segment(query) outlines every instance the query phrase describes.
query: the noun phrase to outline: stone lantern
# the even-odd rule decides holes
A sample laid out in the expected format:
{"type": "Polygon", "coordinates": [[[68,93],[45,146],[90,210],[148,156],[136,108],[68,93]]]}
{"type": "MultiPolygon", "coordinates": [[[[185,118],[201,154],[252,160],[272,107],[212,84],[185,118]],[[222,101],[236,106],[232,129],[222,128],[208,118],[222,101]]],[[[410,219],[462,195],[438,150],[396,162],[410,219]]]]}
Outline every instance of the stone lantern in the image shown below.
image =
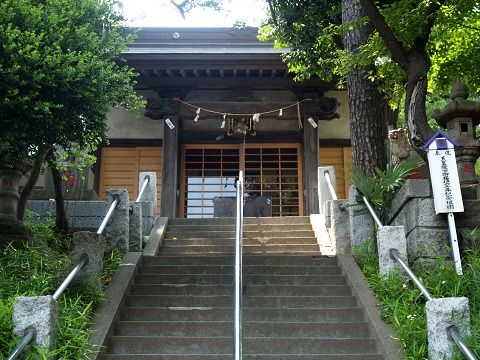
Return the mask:
{"type": "Polygon", "coordinates": [[[433,113],[434,118],[440,126],[447,128],[448,133],[451,137],[459,142],[460,147],[455,150],[460,184],[464,187],[478,187],[478,182],[475,176],[475,163],[480,154],[480,143],[476,137],[475,128],[480,122],[480,102],[468,100],[469,94],[468,89],[466,85],[458,82],[453,85],[451,89],[451,99],[453,100],[442,109],[433,113]]]}
{"type": "Polygon", "coordinates": [[[31,232],[25,227],[23,223],[16,219],[19,197],[19,182],[23,175],[30,170],[29,164],[21,162],[16,164],[16,166],[12,168],[6,168],[0,161],[0,249],[5,247],[10,243],[12,243],[14,247],[21,247],[25,241],[31,242],[31,232]]]}

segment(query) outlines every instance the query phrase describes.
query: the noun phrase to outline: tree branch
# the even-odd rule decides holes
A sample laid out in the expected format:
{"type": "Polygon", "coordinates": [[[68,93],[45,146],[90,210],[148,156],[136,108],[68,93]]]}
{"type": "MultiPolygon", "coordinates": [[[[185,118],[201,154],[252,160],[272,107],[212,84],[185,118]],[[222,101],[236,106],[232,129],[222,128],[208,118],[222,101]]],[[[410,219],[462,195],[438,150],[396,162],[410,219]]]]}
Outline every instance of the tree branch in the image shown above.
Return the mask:
{"type": "Polygon", "coordinates": [[[425,49],[428,42],[431,31],[434,25],[436,18],[435,13],[442,7],[446,0],[440,0],[438,1],[432,1],[427,8],[425,13],[425,17],[426,21],[422,25],[421,33],[419,35],[414,41],[413,46],[412,44],[412,49],[425,49]]]}
{"type": "Polygon", "coordinates": [[[175,6],[178,10],[183,19],[185,19],[185,12],[184,8],[188,3],[189,0],[185,0],[179,4],[174,1],[175,0],[170,0],[170,3],[175,6]]]}
{"type": "Polygon", "coordinates": [[[33,163],[33,166],[27,181],[21,192],[17,210],[17,220],[23,221],[25,214],[25,212],[27,201],[30,196],[39,177],[42,167],[47,155],[50,150],[50,147],[45,147],[40,149],[37,154],[33,163]]]}
{"type": "Polygon", "coordinates": [[[277,18],[274,7],[272,1],[273,0],[267,0],[271,14],[274,25],[277,26],[278,24],[277,18]]]}
{"type": "Polygon", "coordinates": [[[399,64],[405,71],[408,66],[408,55],[407,51],[388,25],[385,19],[375,4],[373,0],[359,0],[371,22],[380,35],[384,42],[387,47],[391,53],[393,60],[399,64]]]}

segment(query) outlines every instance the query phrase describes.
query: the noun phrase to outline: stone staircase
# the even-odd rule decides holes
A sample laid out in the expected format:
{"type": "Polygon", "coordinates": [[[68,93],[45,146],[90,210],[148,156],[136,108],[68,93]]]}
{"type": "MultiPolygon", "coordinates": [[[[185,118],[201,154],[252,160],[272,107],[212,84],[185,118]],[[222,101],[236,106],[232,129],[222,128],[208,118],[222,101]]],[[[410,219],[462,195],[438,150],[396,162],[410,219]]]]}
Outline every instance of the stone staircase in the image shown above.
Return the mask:
{"type": "MultiPolygon", "coordinates": [[[[249,218],[245,219],[243,270],[244,291],[243,346],[244,359],[264,359],[371,360],[384,359],[378,353],[368,325],[336,258],[321,256],[308,217],[283,218],[249,218]]],[[[232,359],[233,343],[233,317],[234,227],[232,219],[172,219],[169,223],[159,256],[144,258],[124,303],[101,358],[107,360],[131,359],[135,360],[232,359]]]]}

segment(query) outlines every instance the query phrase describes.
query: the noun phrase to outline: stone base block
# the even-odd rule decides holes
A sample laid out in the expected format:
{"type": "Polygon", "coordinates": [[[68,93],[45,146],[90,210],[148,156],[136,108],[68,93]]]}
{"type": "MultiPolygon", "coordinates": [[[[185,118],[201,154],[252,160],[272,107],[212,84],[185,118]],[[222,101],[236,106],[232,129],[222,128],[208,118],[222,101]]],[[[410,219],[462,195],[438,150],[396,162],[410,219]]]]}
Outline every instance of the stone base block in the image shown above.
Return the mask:
{"type": "Polygon", "coordinates": [[[134,252],[138,252],[142,251],[143,234],[142,213],[142,204],[135,202],[131,204],[131,211],[129,219],[129,251],[134,252]]]}
{"type": "Polygon", "coordinates": [[[382,226],[377,231],[377,244],[379,256],[379,266],[380,274],[385,277],[389,274],[390,271],[401,268],[397,261],[390,256],[390,250],[395,249],[397,250],[402,260],[407,261],[407,250],[405,234],[403,226],[382,226]]]}
{"type": "Polygon", "coordinates": [[[103,236],[92,232],[82,231],[73,234],[73,240],[72,263],[77,264],[83,254],[86,254],[88,258],[88,262],[74,280],[76,284],[83,286],[87,286],[99,288],[102,285],[100,280],[103,270],[103,256],[105,249],[105,240],[103,236]]]}
{"type": "Polygon", "coordinates": [[[36,242],[32,235],[31,231],[22,223],[14,218],[8,217],[4,217],[0,216],[0,249],[4,248],[10,244],[16,248],[22,248],[24,244],[33,245],[41,245],[38,241],[36,242]]]}
{"type": "Polygon", "coordinates": [[[427,301],[426,308],[428,339],[428,351],[430,360],[451,359],[453,356],[455,344],[450,339],[448,335],[448,328],[453,325],[457,327],[461,336],[470,336],[470,317],[468,299],[464,297],[457,297],[455,298],[443,298],[427,301]]]}
{"type": "Polygon", "coordinates": [[[52,296],[41,296],[37,297],[19,297],[15,300],[13,316],[14,327],[13,334],[20,338],[24,336],[25,330],[31,326],[36,332],[35,342],[41,347],[45,349],[52,349],[55,347],[57,332],[57,323],[58,313],[57,304],[52,296]]]}
{"type": "Polygon", "coordinates": [[[335,254],[352,254],[352,249],[350,237],[350,228],[349,215],[348,208],[345,207],[347,201],[343,200],[334,200],[330,202],[330,215],[331,223],[330,234],[332,241],[335,245],[335,254]]]}

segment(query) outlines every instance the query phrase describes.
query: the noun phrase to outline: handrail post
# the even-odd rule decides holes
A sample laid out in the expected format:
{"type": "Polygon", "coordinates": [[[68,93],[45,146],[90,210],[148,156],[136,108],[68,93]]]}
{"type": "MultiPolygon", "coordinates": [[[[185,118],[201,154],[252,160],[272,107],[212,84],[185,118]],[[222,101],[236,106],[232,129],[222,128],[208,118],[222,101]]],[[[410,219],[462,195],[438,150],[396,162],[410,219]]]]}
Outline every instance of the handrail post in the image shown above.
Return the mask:
{"type": "Polygon", "coordinates": [[[141,199],[146,188],[149,183],[150,179],[150,176],[148,175],[146,175],[143,181],[143,183],[140,190],[136,200],[135,201],[135,202],[139,202],[141,199]]]}
{"type": "Polygon", "coordinates": [[[127,189],[122,189],[111,189],[107,190],[106,203],[109,204],[117,202],[117,204],[112,216],[105,229],[106,246],[105,250],[108,254],[114,249],[118,249],[124,255],[129,249],[129,197],[127,189]]]}
{"type": "Polygon", "coordinates": [[[368,209],[374,220],[378,226],[378,227],[382,227],[383,225],[378,217],[368,199],[364,196],[363,195],[363,199],[365,204],[368,209]]]}
{"type": "Polygon", "coordinates": [[[243,288],[242,279],[242,248],[243,216],[243,191],[244,182],[243,171],[239,171],[239,178],[237,182],[237,189],[236,194],[237,198],[236,209],[236,223],[235,246],[235,282],[234,331],[234,360],[242,360],[242,305],[243,288]]]}
{"type": "Polygon", "coordinates": [[[338,200],[335,189],[334,188],[331,181],[330,174],[328,170],[326,170],[325,169],[324,174],[326,181],[327,185],[333,200],[338,200]]]}

